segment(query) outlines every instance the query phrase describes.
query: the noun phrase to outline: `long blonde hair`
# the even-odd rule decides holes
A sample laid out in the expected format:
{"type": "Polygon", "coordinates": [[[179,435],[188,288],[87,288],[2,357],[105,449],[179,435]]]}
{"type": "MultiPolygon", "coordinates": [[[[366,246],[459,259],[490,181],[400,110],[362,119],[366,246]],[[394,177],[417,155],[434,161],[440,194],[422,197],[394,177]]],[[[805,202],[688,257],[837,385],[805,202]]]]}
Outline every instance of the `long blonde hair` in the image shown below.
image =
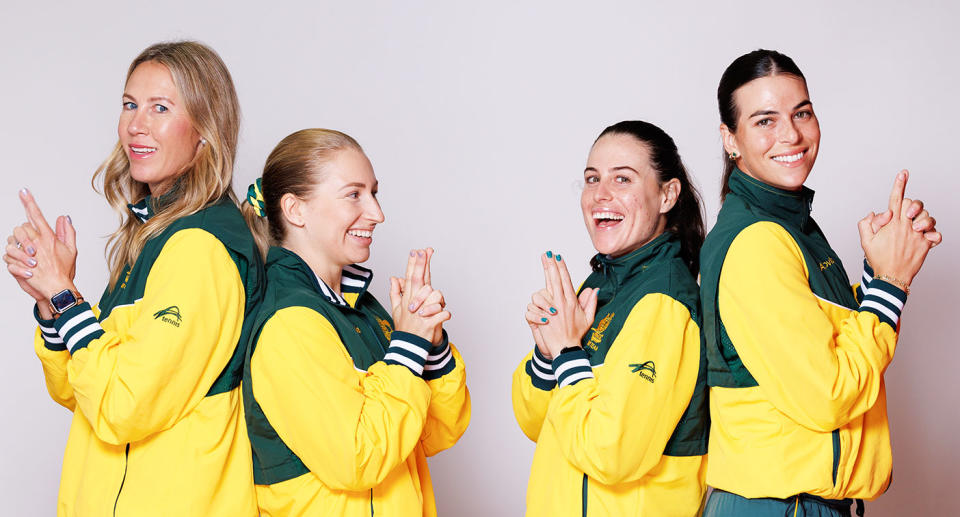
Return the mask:
{"type": "Polygon", "coordinates": [[[284,194],[291,193],[300,198],[308,196],[322,179],[323,168],[338,151],[352,149],[363,152],[358,142],[347,134],[335,130],[312,128],[294,132],[280,141],[267,158],[261,178],[260,191],[263,199],[259,201],[259,208],[254,208],[249,194],[241,206],[244,217],[253,234],[261,253],[265,255],[269,245],[280,245],[285,237],[285,229],[280,200],[284,194]],[[264,216],[256,214],[259,209],[264,216]]]}
{"type": "Polygon", "coordinates": [[[132,266],[148,240],[162,232],[169,224],[182,217],[195,213],[226,195],[236,203],[232,190],[232,175],[237,146],[240,118],[240,107],[230,73],[217,53],[206,45],[193,41],[175,41],[155,44],[142,51],[132,62],[127,73],[126,81],[140,64],[150,62],[162,64],[168,69],[196,131],[206,141],[188,168],[178,179],[177,194],[170,204],[142,225],[129,211],[126,204],[138,202],[150,193],[148,185],[134,180],[130,173],[129,158],[119,140],[111,153],[94,174],[92,183],[96,191],[98,178],[102,179],[103,193],[114,210],[121,216],[122,224],[110,237],[107,244],[107,258],[110,271],[110,287],[115,284],[125,266],[132,266]]]}

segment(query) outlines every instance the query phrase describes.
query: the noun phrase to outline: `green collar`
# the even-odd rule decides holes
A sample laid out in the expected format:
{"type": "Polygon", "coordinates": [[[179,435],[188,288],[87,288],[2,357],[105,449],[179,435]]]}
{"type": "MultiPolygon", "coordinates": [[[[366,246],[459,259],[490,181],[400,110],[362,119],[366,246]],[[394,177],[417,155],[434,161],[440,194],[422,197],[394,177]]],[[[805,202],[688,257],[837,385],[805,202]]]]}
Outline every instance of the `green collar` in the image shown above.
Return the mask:
{"type": "Polygon", "coordinates": [[[168,192],[156,197],[149,195],[137,203],[127,205],[128,209],[143,223],[147,221],[154,216],[158,212],[173,202],[180,194],[181,181],[178,179],[168,192]]]}
{"type": "Polygon", "coordinates": [[[748,204],[757,208],[776,218],[796,225],[805,231],[810,219],[810,214],[814,195],[814,191],[804,186],[798,191],[790,191],[774,187],[758,180],[735,168],[729,180],[729,185],[731,193],[740,197],[748,204]]]}
{"type": "MultiPolygon", "coordinates": [[[[625,284],[633,278],[640,274],[654,263],[663,260],[669,260],[678,257],[680,252],[680,244],[675,235],[669,231],[664,231],[663,233],[634,251],[615,258],[608,255],[598,254],[593,257],[591,264],[595,272],[603,276],[607,283],[612,284],[616,288],[625,284]]],[[[604,293],[602,288],[601,298],[607,298],[604,294],[612,297],[614,293],[604,293]]]]}
{"type": "MultiPolygon", "coordinates": [[[[338,306],[350,306],[343,297],[334,291],[294,252],[285,248],[273,246],[269,249],[266,261],[266,269],[270,270],[275,267],[285,269],[286,273],[301,282],[313,286],[314,290],[328,303],[338,306]]],[[[344,266],[341,275],[340,293],[357,293],[357,301],[367,290],[372,280],[373,275],[372,271],[355,264],[344,266]]]]}

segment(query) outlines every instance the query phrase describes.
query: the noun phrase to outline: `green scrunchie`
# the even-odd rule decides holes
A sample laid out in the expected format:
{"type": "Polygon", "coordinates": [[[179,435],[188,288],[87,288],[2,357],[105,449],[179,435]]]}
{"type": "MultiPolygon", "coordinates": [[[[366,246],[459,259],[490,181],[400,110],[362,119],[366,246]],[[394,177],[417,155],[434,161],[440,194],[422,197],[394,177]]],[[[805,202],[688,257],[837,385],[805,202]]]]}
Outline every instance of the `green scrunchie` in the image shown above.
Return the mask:
{"type": "Polygon", "coordinates": [[[254,211],[258,217],[266,217],[265,208],[265,203],[262,191],[262,178],[257,178],[254,183],[249,186],[247,194],[247,202],[253,207],[254,211]]]}

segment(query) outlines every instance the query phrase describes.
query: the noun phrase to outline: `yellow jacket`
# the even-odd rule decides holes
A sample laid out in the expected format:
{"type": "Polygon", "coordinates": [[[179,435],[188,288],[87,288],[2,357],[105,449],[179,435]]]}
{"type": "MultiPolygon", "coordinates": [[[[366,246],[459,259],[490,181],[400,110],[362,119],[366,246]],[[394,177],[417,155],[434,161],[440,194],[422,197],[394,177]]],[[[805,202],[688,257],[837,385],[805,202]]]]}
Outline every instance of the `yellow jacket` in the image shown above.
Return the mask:
{"type": "Polygon", "coordinates": [[[584,287],[600,287],[600,300],[594,327],[583,339],[584,350],[568,351],[549,361],[536,350],[525,358],[513,375],[513,407],[521,429],[536,445],[527,493],[527,516],[611,516],[632,515],[691,516],[699,514],[705,493],[706,411],[705,358],[701,350],[696,283],[678,256],[678,242],[668,232],[636,251],[616,260],[597,256],[598,270],[586,280],[584,287]]]}
{"type": "Polygon", "coordinates": [[[736,170],[730,181],[731,191],[701,254],[705,337],[709,340],[711,426],[708,484],[747,497],[788,497],[804,492],[828,499],[858,498],[873,499],[885,491],[889,483],[892,463],[883,374],[895,351],[898,319],[906,297],[898,288],[865,274],[865,290],[851,289],[844,268],[809,215],[813,191],[791,192],[774,189],[736,170]]]}
{"type": "MultiPolygon", "coordinates": [[[[74,412],[64,459],[57,512],[58,516],[251,516],[257,514],[249,447],[242,412],[239,381],[242,370],[244,317],[261,295],[262,265],[252,239],[237,208],[227,199],[179,221],[148,242],[135,265],[124,272],[114,289],[106,291],[96,309],[85,302],[68,310],[56,320],[41,320],[34,345],[42,364],[48,390],[54,400],[74,412]]],[[[153,205],[149,198],[137,206],[141,220],[152,215],[153,205]]]]}
{"type": "Polygon", "coordinates": [[[435,501],[426,458],[454,445],[469,424],[470,408],[463,361],[457,350],[446,342],[437,347],[414,335],[393,331],[390,316],[366,290],[373,274],[357,265],[344,269],[341,297],[325,286],[295,254],[282,248],[271,248],[267,261],[268,287],[250,352],[244,386],[258,498],[262,516],[321,516],[436,516],[435,501]]]}

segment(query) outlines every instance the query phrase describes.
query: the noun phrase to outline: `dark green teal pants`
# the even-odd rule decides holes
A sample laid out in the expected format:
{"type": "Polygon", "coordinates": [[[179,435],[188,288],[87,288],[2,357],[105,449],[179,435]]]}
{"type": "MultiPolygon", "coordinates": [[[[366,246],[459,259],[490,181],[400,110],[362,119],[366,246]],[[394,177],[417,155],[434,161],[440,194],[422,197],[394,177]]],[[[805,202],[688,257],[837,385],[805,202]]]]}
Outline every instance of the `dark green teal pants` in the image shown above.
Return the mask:
{"type": "Polygon", "coordinates": [[[715,489],[711,494],[706,504],[703,517],[850,517],[853,499],[837,500],[828,500],[804,494],[785,499],[765,498],[750,499],[731,493],[715,489]]]}

